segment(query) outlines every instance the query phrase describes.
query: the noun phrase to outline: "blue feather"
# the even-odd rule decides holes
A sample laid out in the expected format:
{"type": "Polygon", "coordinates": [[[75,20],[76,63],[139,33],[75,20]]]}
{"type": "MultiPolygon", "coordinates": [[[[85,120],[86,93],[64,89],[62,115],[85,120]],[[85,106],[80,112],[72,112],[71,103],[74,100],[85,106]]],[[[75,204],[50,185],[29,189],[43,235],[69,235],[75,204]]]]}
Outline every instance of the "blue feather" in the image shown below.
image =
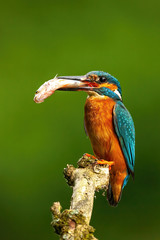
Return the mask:
{"type": "Polygon", "coordinates": [[[121,101],[120,97],[114,92],[110,89],[105,87],[100,87],[102,88],[95,88],[94,91],[98,93],[100,95],[108,96],[109,97],[115,100],[116,101],[121,101]]]}
{"type": "MultiPolygon", "coordinates": [[[[128,169],[128,173],[132,175],[134,178],[134,174],[135,154],[135,130],[133,121],[131,116],[127,109],[125,107],[123,103],[119,101],[117,101],[113,111],[113,115],[115,130],[119,140],[125,159],[128,169]]],[[[127,176],[124,181],[123,187],[125,186],[128,180],[127,176]]]]}
{"type": "Polygon", "coordinates": [[[127,175],[124,180],[122,188],[123,189],[126,185],[129,179],[129,175],[127,175]]]}

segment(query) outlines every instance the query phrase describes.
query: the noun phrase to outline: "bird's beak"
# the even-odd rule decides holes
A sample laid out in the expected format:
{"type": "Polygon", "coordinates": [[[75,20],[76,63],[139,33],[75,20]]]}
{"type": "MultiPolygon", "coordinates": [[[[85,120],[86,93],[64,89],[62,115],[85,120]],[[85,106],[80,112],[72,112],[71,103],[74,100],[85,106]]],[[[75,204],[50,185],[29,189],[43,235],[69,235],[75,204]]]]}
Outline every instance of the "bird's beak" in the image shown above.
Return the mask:
{"type": "Polygon", "coordinates": [[[94,87],[96,87],[99,85],[90,79],[85,75],[83,76],[61,76],[57,77],[57,76],[53,79],[50,80],[46,82],[37,90],[35,95],[34,100],[36,103],[40,103],[42,102],[51,95],[57,90],[70,91],[92,91],[94,87]]]}

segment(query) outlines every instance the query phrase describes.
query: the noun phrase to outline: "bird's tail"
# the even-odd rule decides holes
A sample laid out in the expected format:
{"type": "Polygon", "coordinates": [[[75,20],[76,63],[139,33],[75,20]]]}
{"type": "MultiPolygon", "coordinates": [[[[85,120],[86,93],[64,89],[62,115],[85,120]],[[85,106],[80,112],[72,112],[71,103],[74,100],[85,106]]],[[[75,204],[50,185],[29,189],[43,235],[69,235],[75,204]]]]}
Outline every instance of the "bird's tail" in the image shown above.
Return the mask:
{"type": "Polygon", "coordinates": [[[121,198],[122,192],[122,188],[123,187],[119,186],[115,189],[115,188],[114,186],[113,190],[110,182],[107,190],[107,198],[110,205],[116,207],[119,202],[121,198]]]}

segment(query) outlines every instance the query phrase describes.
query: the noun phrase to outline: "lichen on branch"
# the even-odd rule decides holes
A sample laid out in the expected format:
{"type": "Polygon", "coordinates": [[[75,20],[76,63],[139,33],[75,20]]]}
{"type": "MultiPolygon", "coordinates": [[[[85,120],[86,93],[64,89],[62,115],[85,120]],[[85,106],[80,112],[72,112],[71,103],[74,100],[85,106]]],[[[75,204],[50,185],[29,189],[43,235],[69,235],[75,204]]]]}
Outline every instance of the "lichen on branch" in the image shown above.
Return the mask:
{"type": "Polygon", "coordinates": [[[84,239],[96,240],[93,234],[94,228],[89,225],[92,213],[95,191],[103,190],[107,190],[109,182],[109,169],[107,165],[103,165],[101,166],[95,163],[97,160],[91,157],[84,155],[78,162],[78,168],[75,168],[71,165],[67,165],[67,167],[64,171],[64,175],[67,181],[68,185],[73,188],[73,193],[71,199],[70,210],[64,210],[61,214],[61,207],[59,202],[55,202],[51,208],[53,218],[52,225],[56,233],[60,235],[60,239],[73,240],[79,240],[84,239]]]}

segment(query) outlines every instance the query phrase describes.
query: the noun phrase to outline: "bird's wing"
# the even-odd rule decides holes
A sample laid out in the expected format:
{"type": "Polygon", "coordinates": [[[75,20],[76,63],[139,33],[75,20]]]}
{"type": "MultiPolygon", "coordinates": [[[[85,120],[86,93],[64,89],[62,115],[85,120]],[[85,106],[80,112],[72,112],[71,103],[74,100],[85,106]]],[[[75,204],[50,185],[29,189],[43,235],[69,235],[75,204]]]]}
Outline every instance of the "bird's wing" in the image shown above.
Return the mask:
{"type": "Polygon", "coordinates": [[[115,106],[113,110],[113,119],[116,134],[117,134],[125,159],[128,169],[129,173],[131,173],[132,177],[134,177],[134,173],[135,155],[135,131],[134,124],[132,118],[130,114],[123,104],[124,103],[118,102],[115,106]]]}

